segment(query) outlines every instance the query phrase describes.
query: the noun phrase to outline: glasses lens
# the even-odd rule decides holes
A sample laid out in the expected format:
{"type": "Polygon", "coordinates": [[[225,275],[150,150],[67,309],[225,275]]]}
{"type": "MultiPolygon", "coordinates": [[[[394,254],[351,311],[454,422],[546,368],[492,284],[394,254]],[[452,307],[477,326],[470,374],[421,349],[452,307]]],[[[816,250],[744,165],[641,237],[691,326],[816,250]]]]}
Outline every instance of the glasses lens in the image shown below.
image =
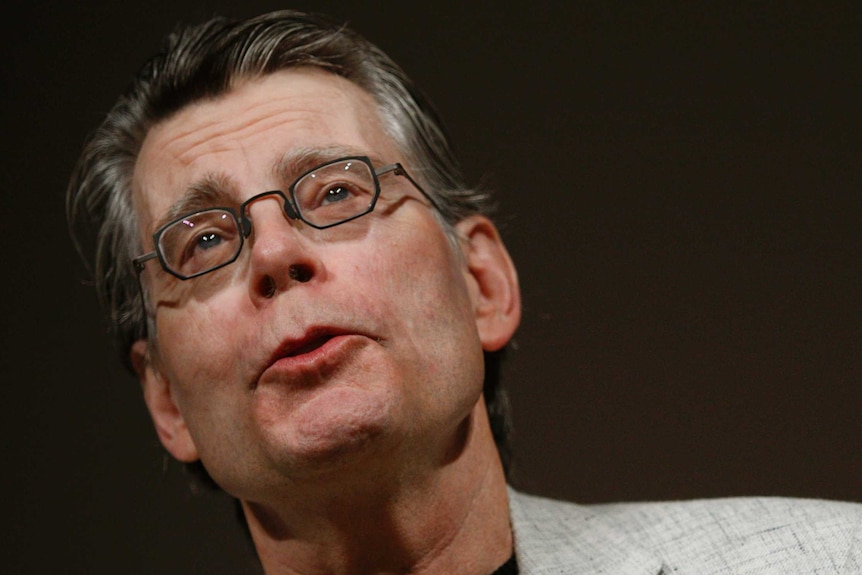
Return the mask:
{"type": "Polygon", "coordinates": [[[200,212],[187,216],[169,225],[160,236],[159,243],[160,250],[166,264],[172,271],[181,276],[188,277],[207,272],[232,260],[237,256],[242,245],[242,238],[236,219],[230,211],[214,209],[200,212]]]}
{"type": "Polygon", "coordinates": [[[318,227],[330,226],[370,212],[373,208],[379,188],[370,166],[363,161],[355,159],[345,159],[321,167],[305,175],[294,185],[293,194],[297,207],[304,220],[318,227]]]}

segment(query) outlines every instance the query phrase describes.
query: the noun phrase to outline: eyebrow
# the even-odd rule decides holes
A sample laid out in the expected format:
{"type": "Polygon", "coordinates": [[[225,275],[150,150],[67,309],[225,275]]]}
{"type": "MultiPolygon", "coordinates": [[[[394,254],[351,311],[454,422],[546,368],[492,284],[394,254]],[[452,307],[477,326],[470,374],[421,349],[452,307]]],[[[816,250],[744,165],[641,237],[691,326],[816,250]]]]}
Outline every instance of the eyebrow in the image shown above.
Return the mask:
{"type": "Polygon", "coordinates": [[[275,178],[284,186],[284,192],[301,175],[327,162],[346,157],[367,156],[374,165],[381,165],[381,160],[373,155],[355,148],[346,146],[328,146],[324,147],[316,147],[298,148],[288,151],[272,165],[275,178]]]}
{"type": "Polygon", "coordinates": [[[235,198],[237,187],[234,181],[227,174],[219,173],[210,173],[188,187],[185,193],[175,202],[169,208],[163,216],[156,221],[154,229],[158,230],[167,224],[194,212],[219,206],[230,207],[236,207],[238,203],[235,198]]]}

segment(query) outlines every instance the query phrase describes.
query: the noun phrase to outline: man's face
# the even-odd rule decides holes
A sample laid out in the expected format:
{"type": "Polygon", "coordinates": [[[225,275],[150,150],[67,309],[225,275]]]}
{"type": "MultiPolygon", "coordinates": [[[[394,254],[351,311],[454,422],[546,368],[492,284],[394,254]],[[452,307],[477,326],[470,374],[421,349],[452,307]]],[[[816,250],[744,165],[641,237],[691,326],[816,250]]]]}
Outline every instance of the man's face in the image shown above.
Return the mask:
{"type": "MultiPolygon", "coordinates": [[[[254,228],[236,262],[220,270],[181,283],[151,262],[143,275],[155,315],[158,348],[150,359],[144,359],[142,341],[133,351],[161,439],[181,461],[199,458],[224,489],[241,498],[263,497],[275,484],[359,465],[385,465],[406,460],[397,453],[414,453],[413,467],[437,465],[455,449],[460,427],[481,397],[483,373],[482,343],[475,315],[481,293],[460,251],[453,247],[426,200],[402,177],[388,175],[381,177],[381,200],[373,214],[328,230],[313,230],[286,217],[274,195],[249,205],[254,228]]],[[[298,154],[321,161],[350,153],[370,156],[376,166],[404,160],[382,127],[371,98],[354,84],[318,69],[293,69],[245,83],[223,97],[190,106],[151,130],[143,145],[134,174],[134,191],[145,249],[152,248],[151,233],[183,198],[197,209],[211,205],[236,207],[247,198],[266,190],[285,190],[308,161],[284,161],[298,154]]]]}

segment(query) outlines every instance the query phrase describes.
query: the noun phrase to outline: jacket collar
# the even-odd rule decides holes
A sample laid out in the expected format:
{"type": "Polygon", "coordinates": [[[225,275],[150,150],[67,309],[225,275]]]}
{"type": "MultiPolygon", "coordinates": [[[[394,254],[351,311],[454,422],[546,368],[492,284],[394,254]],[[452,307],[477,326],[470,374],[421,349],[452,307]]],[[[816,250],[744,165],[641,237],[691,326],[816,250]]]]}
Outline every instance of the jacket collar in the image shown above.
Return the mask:
{"type": "Polygon", "coordinates": [[[510,516],[514,537],[515,552],[520,575],[537,575],[551,573],[562,575],[582,575],[602,573],[625,575],[658,575],[662,569],[662,560],[633,542],[623,533],[604,523],[602,518],[584,506],[522,494],[509,487],[510,516]]]}

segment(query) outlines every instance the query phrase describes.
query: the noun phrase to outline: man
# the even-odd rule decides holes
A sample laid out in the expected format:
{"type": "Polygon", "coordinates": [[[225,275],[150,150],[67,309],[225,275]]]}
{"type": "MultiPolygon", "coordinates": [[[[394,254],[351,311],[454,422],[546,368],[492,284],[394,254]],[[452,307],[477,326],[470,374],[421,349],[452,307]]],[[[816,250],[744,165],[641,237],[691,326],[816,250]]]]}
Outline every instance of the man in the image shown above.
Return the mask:
{"type": "Polygon", "coordinates": [[[195,468],[238,500],[266,573],[674,573],[855,572],[862,562],[862,510],[856,505],[814,501],[750,500],[586,507],[525,496],[506,487],[505,406],[496,378],[500,354],[520,323],[520,298],[516,271],[488,214],[488,197],[466,186],[433,110],[399,68],[372,45],[343,26],[288,10],[237,23],[219,19],[173,34],[164,50],[146,64],[86,147],[70,185],[69,214],[83,246],[91,241],[96,282],[126,361],[138,376],[159,439],[173,457],[195,468]]]}

